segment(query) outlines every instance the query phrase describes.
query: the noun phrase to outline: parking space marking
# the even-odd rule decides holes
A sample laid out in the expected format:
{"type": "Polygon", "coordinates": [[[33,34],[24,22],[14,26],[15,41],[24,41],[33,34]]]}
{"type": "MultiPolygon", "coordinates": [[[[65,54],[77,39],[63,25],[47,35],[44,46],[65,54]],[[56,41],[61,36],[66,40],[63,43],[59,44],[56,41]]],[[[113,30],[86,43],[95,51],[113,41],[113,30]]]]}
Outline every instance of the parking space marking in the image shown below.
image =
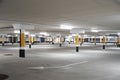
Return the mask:
{"type": "Polygon", "coordinates": [[[58,69],[63,68],[67,68],[77,65],[83,64],[89,62],[87,61],[81,61],[83,62],[69,64],[68,65],[60,66],[47,67],[42,66],[38,67],[30,67],[27,69],[36,69],[40,70],[49,69],[58,69]]]}

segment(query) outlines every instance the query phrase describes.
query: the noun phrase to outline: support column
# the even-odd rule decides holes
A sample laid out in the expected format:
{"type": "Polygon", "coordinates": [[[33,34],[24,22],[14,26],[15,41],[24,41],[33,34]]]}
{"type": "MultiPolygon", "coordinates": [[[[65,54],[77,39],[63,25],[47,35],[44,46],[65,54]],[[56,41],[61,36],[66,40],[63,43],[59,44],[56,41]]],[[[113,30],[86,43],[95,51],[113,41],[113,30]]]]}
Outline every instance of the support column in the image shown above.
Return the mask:
{"type": "Polygon", "coordinates": [[[52,38],[52,44],[54,44],[54,38],[52,38]]]}
{"type": "Polygon", "coordinates": [[[59,40],[59,45],[61,48],[62,44],[62,37],[60,35],[59,40]]]}
{"type": "Polygon", "coordinates": [[[19,57],[20,57],[24,58],[25,56],[25,48],[24,50],[25,44],[25,36],[23,30],[22,32],[20,28],[20,44],[19,57]]]}
{"type": "Polygon", "coordinates": [[[79,52],[79,36],[77,34],[76,39],[76,52],[79,52]]]}
{"type": "Polygon", "coordinates": [[[5,39],[4,38],[4,34],[2,37],[2,46],[4,46],[5,39]]]}
{"type": "Polygon", "coordinates": [[[33,45],[35,42],[35,37],[33,37],[33,45]]]}
{"type": "Polygon", "coordinates": [[[31,48],[31,37],[30,34],[28,40],[29,38],[29,48],[31,48]]]}
{"type": "Polygon", "coordinates": [[[120,38],[119,36],[118,41],[117,47],[120,47],[120,38]]]}
{"type": "Polygon", "coordinates": [[[81,36],[80,41],[80,45],[84,44],[83,43],[83,38],[81,36]]]}
{"type": "Polygon", "coordinates": [[[34,38],[35,37],[31,36],[31,43],[33,46],[34,42],[34,38]]]}
{"type": "Polygon", "coordinates": [[[93,38],[93,41],[96,46],[96,38],[93,38]]]}
{"type": "Polygon", "coordinates": [[[49,36],[49,45],[51,43],[50,38],[49,36]]]}
{"type": "Polygon", "coordinates": [[[104,50],[105,48],[106,40],[105,35],[102,39],[103,47],[104,50]]]}
{"type": "Polygon", "coordinates": [[[70,45],[71,41],[70,38],[67,39],[70,41],[68,41],[70,45]]]}
{"type": "Polygon", "coordinates": [[[14,36],[12,36],[12,46],[14,43],[14,36]]]}

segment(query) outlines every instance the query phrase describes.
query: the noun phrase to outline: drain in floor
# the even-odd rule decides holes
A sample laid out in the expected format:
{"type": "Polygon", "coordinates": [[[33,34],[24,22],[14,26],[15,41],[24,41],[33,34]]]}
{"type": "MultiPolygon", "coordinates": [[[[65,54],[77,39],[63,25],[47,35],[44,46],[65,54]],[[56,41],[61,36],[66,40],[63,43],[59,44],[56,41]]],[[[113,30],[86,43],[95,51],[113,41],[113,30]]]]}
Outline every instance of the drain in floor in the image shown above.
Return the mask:
{"type": "Polygon", "coordinates": [[[3,54],[6,56],[13,56],[13,54],[3,54]]]}
{"type": "Polygon", "coordinates": [[[0,74],[0,80],[4,80],[9,78],[9,76],[4,74],[0,74]]]}

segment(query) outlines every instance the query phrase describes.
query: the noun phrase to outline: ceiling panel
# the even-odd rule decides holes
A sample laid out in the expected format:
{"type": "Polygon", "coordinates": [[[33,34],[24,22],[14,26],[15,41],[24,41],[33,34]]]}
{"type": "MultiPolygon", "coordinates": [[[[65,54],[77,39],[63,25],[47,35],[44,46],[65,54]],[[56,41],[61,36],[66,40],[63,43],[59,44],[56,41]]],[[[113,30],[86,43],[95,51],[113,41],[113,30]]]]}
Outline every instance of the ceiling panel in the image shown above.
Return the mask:
{"type": "Polygon", "coordinates": [[[0,27],[2,27],[11,26],[12,24],[19,23],[26,23],[39,24],[39,26],[36,26],[35,30],[46,31],[64,31],[59,28],[61,24],[70,24],[78,28],[82,28],[82,27],[90,29],[94,28],[99,29],[106,29],[110,30],[112,29],[116,30],[120,29],[120,4],[119,0],[0,0],[0,27]],[[87,25],[85,26],[80,26],[82,25],[87,25]],[[93,25],[95,26],[92,26],[93,25]]]}

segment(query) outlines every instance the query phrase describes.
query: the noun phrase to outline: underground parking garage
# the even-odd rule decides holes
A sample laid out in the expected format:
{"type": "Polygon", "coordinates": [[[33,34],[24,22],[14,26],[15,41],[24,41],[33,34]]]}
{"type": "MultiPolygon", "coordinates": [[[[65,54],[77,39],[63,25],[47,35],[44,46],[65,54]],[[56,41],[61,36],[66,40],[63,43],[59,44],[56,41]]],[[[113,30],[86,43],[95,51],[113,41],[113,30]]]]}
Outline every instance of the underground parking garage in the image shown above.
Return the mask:
{"type": "Polygon", "coordinates": [[[120,0],[0,0],[0,80],[119,80],[120,72],[120,52],[119,54],[120,48],[120,0]]]}

